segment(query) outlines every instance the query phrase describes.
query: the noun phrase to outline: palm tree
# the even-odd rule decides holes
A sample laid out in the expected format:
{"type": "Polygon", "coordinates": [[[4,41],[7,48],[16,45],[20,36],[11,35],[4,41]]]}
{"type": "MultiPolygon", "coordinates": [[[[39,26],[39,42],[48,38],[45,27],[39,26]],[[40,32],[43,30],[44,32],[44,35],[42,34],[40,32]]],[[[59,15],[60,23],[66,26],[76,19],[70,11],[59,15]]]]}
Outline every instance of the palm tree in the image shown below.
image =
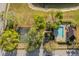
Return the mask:
{"type": "Polygon", "coordinates": [[[29,43],[29,47],[28,50],[32,51],[40,47],[41,43],[42,43],[44,36],[44,31],[46,27],[46,23],[44,18],[41,16],[35,16],[34,18],[34,22],[35,22],[32,28],[29,30],[28,34],[27,38],[28,37],[27,39],[29,43]]]}
{"type": "Polygon", "coordinates": [[[17,32],[13,30],[8,30],[4,31],[4,32],[1,36],[0,41],[0,45],[1,49],[3,49],[5,51],[9,52],[14,50],[14,48],[15,50],[19,42],[19,36],[17,32]]]}
{"type": "Polygon", "coordinates": [[[28,33],[27,38],[29,44],[28,51],[32,51],[40,47],[41,44],[44,36],[42,35],[44,35],[42,31],[39,32],[35,29],[37,28],[31,28],[28,33]]]}

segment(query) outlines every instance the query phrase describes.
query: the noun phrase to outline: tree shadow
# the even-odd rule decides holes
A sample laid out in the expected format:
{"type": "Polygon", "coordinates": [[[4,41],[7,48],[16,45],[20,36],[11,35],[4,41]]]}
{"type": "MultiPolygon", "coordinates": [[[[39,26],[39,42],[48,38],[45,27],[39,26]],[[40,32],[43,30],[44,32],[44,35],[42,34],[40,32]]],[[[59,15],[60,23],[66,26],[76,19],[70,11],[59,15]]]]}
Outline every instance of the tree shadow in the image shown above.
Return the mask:
{"type": "Polygon", "coordinates": [[[5,52],[4,56],[16,56],[17,54],[17,50],[15,50],[11,52],[5,52]]]}
{"type": "Polygon", "coordinates": [[[52,56],[53,55],[52,52],[48,52],[44,50],[44,56],[52,56]]]}
{"type": "Polygon", "coordinates": [[[39,56],[39,49],[36,49],[36,50],[29,52],[26,53],[27,56],[39,56]]]}
{"type": "Polygon", "coordinates": [[[68,57],[69,56],[79,56],[79,50],[75,49],[71,50],[66,51],[68,57]]]}

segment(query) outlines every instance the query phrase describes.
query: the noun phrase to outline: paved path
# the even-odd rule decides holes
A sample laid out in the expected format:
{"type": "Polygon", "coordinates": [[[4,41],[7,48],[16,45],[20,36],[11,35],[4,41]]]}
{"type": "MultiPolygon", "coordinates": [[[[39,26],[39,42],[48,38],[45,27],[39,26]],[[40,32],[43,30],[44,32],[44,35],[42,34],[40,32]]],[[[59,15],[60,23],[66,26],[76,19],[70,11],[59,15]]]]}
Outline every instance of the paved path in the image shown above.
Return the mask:
{"type": "Polygon", "coordinates": [[[28,5],[29,7],[30,8],[34,10],[42,11],[46,12],[53,11],[60,11],[64,12],[68,11],[77,10],[79,9],[79,6],[74,7],[70,8],[65,8],[59,9],[55,8],[43,9],[45,8],[36,7],[33,5],[29,3],[28,5]]]}
{"type": "Polygon", "coordinates": [[[43,51],[44,51],[43,47],[43,43],[42,43],[39,50],[39,56],[43,56],[43,51]]]}
{"type": "Polygon", "coordinates": [[[2,18],[0,16],[0,35],[3,31],[4,27],[4,22],[2,18]]]}
{"type": "MultiPolygon", "coordinates": [[[[1,34],[5,25],[4,21],[3,16],[0,16],[0,34],[1,34]]],[[[0,3],[0,13],[5,11],[6,9],[6,4],[4,3],[0,3]]]]}
{"type": "Polygon", "coordinates": [[[0,3],[0,12],[1,12],[5,11],[6,7],[6,3],[0,3]]]}
{"type": "Polygon", "coordinates": [[[17,56],[26,56],[26,50],[17,50],[17,56]]]}
{"type": "MultiPolygon", "coordinates": [[[[4,24],[5,26],[3,18],[1,16],[0,18],[0,35],[3,31],[4,27],[4,24]]],[[[2,3],[0,3],[0,13],[5,11],[6,9],[6,4],[2,3]]],[[[2,50],[0,48],[0,55],[2,55],[2,50]]]]}

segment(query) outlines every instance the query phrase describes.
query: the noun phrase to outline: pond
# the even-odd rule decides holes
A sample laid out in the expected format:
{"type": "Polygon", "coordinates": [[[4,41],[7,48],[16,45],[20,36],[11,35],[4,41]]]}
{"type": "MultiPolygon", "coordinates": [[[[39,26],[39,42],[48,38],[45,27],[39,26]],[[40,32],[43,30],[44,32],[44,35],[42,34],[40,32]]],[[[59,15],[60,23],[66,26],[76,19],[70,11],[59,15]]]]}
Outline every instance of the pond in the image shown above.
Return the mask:
{"type": "Polygon", "coordinates": [[[79,3],[33,3],[34,6],[44,8],[70,8],[74,7],[79,6],[79,3]]]}

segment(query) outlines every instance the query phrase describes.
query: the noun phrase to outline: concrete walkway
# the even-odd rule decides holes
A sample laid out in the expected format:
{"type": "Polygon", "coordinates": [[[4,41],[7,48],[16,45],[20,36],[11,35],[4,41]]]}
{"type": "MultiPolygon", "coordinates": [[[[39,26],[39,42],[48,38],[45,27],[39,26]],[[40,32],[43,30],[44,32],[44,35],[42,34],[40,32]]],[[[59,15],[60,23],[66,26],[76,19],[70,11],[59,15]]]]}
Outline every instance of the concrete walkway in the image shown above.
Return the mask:
{"type": "Polygon", "coordinates": [[[30,3],[28,4],[29,8],[30,8],[34,10],[46,12],[53,11],[60,11],[64,12],[68,11],[77,10],[79,9],[79,6],[74,7],[70,8],[65,8],[59,9],[55,8],[43,9],[45,8],[36,7],[30,3]]]}
{"type": "Polygon", "coordinates": [[[0,3],[0,12],[4,12],[6,9],[6,5],[8,4],[4,3],[0,3]]]}
{"type": "Polygon", "coordinates": [[[4,27],[5,26],[4,23],[3,19],[0,17],[0,34],[2,34],[4,27]]]}
{"type": "MultiPolygon", "coordinates": [[[[0,16],[0,35],[2,33],[5,26],[5,21],[3,17],[4,16],[0,16]]],[[[6,5],[8,4],[4,3],[0,3],[0,13],[7,11],[6,10],[6,5]]]]}
{"type": "MultiPolygon", "coordinates": [[[[5,26],[5,23],[3,19],[3,16],[0,16],[0,33],[1,35],[5,26]]],[[[0,13],[4,12],[6,9],[6,5],[8,4],[4,3],[0,3],[0,13]]],[[[1,49],[0,48],[0,57],[3,53],[1,49]]]]}

